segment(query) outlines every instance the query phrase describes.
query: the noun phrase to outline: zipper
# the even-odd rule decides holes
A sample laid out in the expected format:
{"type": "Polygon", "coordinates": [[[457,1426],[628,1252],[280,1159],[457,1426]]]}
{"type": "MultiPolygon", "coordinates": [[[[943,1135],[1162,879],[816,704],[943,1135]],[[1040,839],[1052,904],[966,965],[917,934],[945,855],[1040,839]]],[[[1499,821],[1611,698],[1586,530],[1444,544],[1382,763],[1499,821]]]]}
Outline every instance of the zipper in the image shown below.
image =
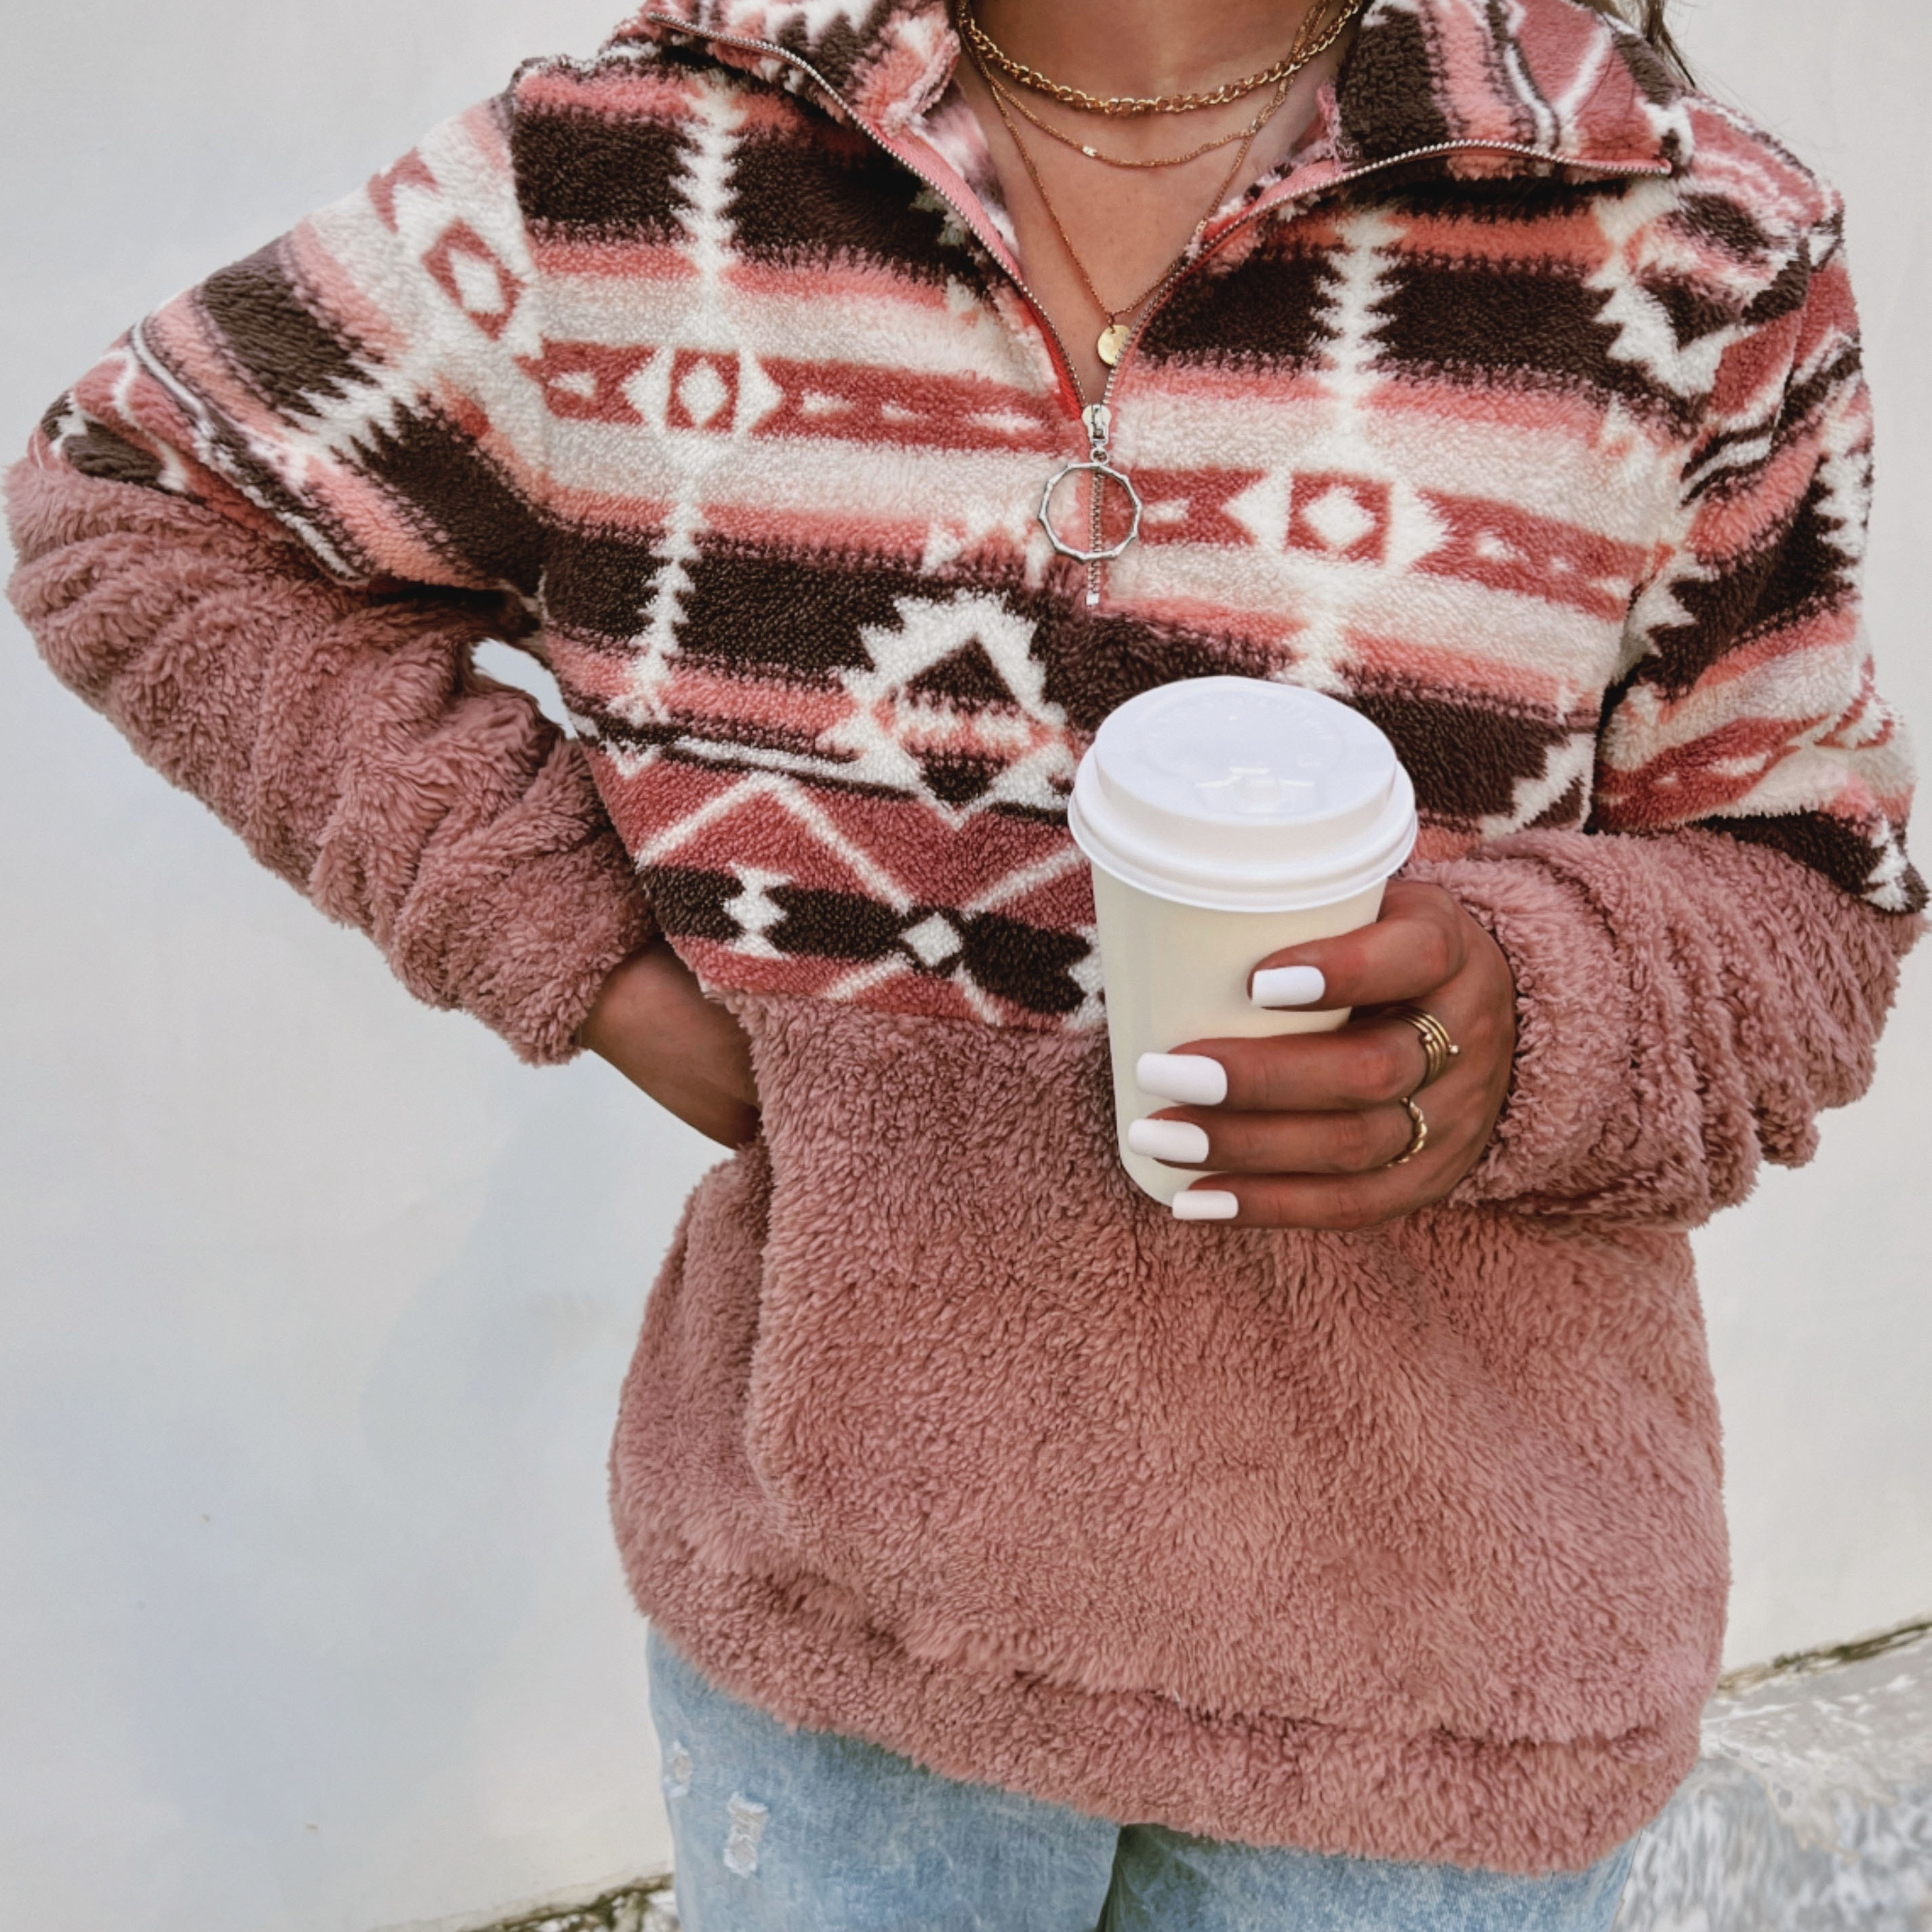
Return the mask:
{"type": "MultiPolygon", "coordinates": [[[[698,27],[648,8],[643,18],[690,38],[778,58],[807,76],[886,153],[910,172],[973,234],[1003,271],[1034,313],[1049,342],[1058,370],[1089,439],[1089,463],[1106,462],[1108,401],[1113,386],[1111,370],[1100,404],[1090,404],[1061,334],[1042,302],[1027,284],[1015,260],[1009,268],[1002,260],[1010,254],[1002,240],[956,202],[926,171],[846,105],[826,77],[803,58],[774,42],[698,27]]],[[[1090,550],[1101,548],[1102,482],[1096,476],[1092,492],[1090,550]]],[[[1096,561],[1087,564],[1087,603],[1090,608],[1101,601],[1102,566],[1096,561]]]]}
{"type": "MultiPolygon", "coordinates": [[[[1008,254],[1004,242],[958,205],[931,176],[844,104],[826,78],[804,58],[776,43],[694,26],[691,23],[647,8],[644,19],[693,38],[780,58],[809,78],[883,151],[908,170],[970,230],[996,261],[1008,254]]],[[[1064,339],[1040,300],[1019,274],[1016,265],[1004,272],[1034,312],[1052,346],[1059,373],[1083,420],[1088,404],[1064,339]]]]}
{"type": "MultiPolygon", "coordinates": [[[[1498,152],[1610,176],[1669,176],[1675,171],[1670,162],[1585,162],[1526,144],[1474,139],[1454,140],[1412,149],[1348,170],[1304,196],[1262,197],[1184,257],[1148,301],[1106,377],[1099,401],[1090,404],[1059,329],[1015,263],[1005,266],[1006,244],[953,200],[926,171],[845,104],[825,76],[803,58],[776,42],[705,28],[647,8],[641,17],[680,35],[778,58],[811,80],[875,145],[920,181],[982,244],[1033,311],[1049,342],[1061,377],[1088,439],[1088,466],[1108,468],[1114,390],[1123,370],[1149,325],[1175,287],[1234,233],[1260,217],[1294,201],[1315,200],[1379,171],[1458,152],[1498,152]]],[[[1096,472],[1090,494],[1089,550],[1102,549],[1104,478],[1096,472]]],[[[1100,604],[1104,589],[1104,560],[1088,561],[1086,603],[1090,609],[1100,604]]]]}

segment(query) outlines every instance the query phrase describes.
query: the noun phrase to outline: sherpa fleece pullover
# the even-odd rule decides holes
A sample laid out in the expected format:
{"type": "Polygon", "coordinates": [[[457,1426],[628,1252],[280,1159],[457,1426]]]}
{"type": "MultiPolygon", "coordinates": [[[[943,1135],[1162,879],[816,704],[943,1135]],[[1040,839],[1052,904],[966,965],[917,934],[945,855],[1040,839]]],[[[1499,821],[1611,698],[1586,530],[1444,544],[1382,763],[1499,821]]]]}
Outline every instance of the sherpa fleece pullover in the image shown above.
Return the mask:
{"type": "Polygon", "coordinates": [[[1906,754],[1870,681],[1855,599],[1869,478],[1868,409],[1834,199],[1735,113],[1676,87],[1640,40],[1573,0],[1372,0],[1314,140],[1211,222],[1112,381],[1112,456],[1145,501],[1140,540],[1103,571],[1056,559],[1035,518],[1047,477],[1089,449],[1071,376],[1026,294],[940,0],[659,0],[590,62],[539,61],[356,194],[146,320],[52,409],[11,484],[19,604],[53,668],[325,909],[370,932],[415,992],[477,1012],[533,1060],[563,1058],[607,970],[660,928],[751,1030],[764,1129],[700,1186],[650,1304],[613,1454],[615,1519],[638,1601],[708,1673],[783,1718],[866,1736],[955,1776],[1220,1838],[1530,1870],[1586,1864],[1650,1818],[1692,1762],[1726,1611],[1718,1427],[1686,1231],[1813,1146],[1814,1114],[1858,1094],[1923,893],[1903,854],[1906,754]],[[1495,1143],[1450,1199],[1388,1226],[1340,1234],[1181,1226],[1124,1180],[1114,1159],[1089,884],[1064,811],[1076,758],[1112,706],[1164,680],[1225,670],[1309,683],[1353,702],[1390,734],[1416,779],[1426,827],[1418,861],[1497,936],[1516,975],[1522,1044],[1495,1143]],[[572,735],[470,663],[492,634],[537,652],[565,691],[572,735]]]}

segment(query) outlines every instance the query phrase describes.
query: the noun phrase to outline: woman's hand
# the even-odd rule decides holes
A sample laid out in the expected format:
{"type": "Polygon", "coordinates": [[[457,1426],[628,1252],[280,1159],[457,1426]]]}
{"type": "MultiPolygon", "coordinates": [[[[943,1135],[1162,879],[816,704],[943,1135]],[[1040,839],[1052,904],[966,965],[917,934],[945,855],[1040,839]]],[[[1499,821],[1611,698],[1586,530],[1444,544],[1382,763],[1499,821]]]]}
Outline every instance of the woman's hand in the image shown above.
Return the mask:
{"type": "Polygon", "coordinates": [[[747,1034],[727,1010],[705,996],[696,977],[662,940],[622,962],[608,978],[578,1038],[664,1108],[702,1134],[729,1148],[741,1146],[755,1136],[758,1126],[758,1102],[747,1034]]]}
{"type": "Polygon", "coordinates": [[[1424,883],[1392,882],[1378,922],[1350,934],[1286,950],[1261,962],[1257,973],[1294,968],[1283,988],[1299,1007],[1355,1007],[1356,1016],[1339,1032],[1196,1042],[1142,1061],[1143,1090],[1196,1104],[1168,1108],[1130,1129],[1130,1144],[1168,1165],[1210,1170],[1214,1175],[1178,1197],[1178,1217],[1339,1231],[1360,1229],[1405,1215],[1450,1192],[1486,1147],[1508,1093],[1515,1047],[1515,990],[1509,963],[1496,944],[1444,890],[1424,883]],[[1441,1019],[1460,1051],[1445,1075],[1418,1093],[1429,1069],[1424,1042],[1413,1024],[1375,1010],[1413,1001],[1441,1019]],[[1429,1124],[1426,1147],[1406,1165],[1391,1166],[1413,1143],[1416,1124],[1402,1100],[1412,1095],[1429,1124]]]}

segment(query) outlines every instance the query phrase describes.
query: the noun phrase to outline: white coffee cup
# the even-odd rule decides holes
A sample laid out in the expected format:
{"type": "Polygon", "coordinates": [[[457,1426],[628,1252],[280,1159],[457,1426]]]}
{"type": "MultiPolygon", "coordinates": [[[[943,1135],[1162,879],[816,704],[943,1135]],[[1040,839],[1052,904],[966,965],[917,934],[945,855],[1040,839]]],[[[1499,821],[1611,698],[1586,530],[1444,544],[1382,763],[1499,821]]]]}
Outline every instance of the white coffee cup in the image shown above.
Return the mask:
{"type": "Polygon", "coordinates": [[[1346,1023],[1348,1010],[1268,1010],[1255,1006],[1247,994],[1250,972],[1269,953],[1371,923],[1379,916],[1385,883],[1410,855],[1418,832],[1413,786],[1385,735],[1355,710],[1308,688],[1239,676],[1217,676],[1160,686],[1127,702],[1105,719],[1078,772],[1069,814],[1072,835],[1092,865],[1123,1166],[1145,1192],[1167,1204],[1198,1176],[1132,1151],[1126,1140],[1132,1122],[1174,1103],[1143,1093],[1135,1078],[1140,1057],[1196,1040],[1332,1030],[1346,1023]]]}

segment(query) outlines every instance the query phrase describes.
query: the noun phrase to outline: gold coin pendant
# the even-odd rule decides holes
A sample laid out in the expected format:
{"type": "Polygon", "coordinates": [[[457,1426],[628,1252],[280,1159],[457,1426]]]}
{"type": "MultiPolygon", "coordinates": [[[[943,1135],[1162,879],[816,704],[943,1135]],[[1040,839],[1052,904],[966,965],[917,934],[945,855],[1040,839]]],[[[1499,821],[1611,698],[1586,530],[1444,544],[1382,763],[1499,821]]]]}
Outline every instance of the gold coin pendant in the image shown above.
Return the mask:
{"type": "Polygon", "coordinates": [[[1098,339],[1096,349],[1100,361],[1110,368],[1116,366],[1131,334],[1131,325],[1118,322],[1112,323],[1102,332],[1098,339]]]}

